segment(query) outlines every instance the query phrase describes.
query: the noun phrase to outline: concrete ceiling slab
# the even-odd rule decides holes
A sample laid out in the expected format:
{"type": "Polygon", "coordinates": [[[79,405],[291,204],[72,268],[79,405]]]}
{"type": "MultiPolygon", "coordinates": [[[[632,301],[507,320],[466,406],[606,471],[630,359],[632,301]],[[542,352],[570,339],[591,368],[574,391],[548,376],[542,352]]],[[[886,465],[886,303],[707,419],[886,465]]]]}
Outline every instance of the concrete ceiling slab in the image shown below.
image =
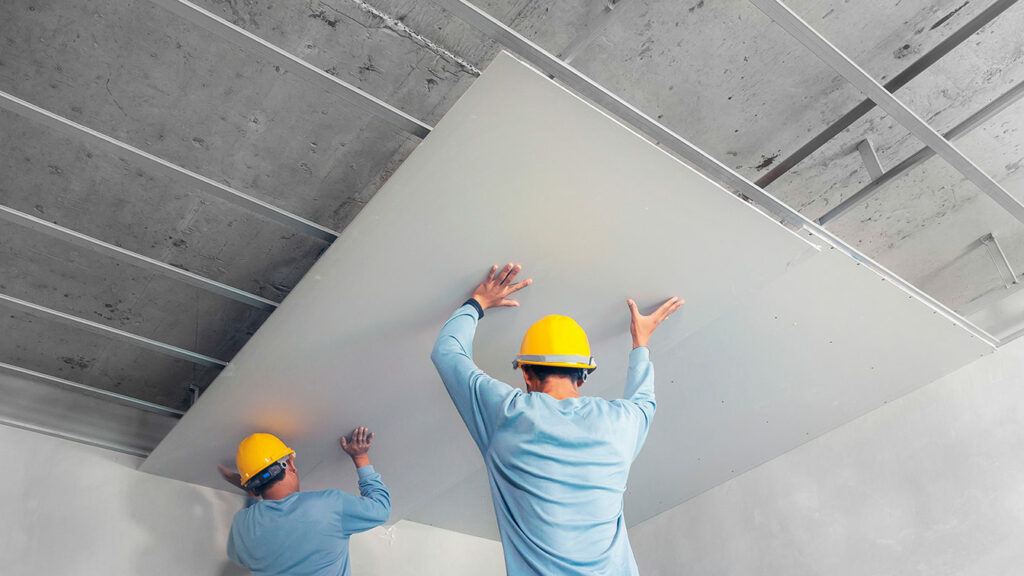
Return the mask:
{"type": "MultiPolygon", "coordinates": [[[[0,87],[58,113],[253,195],[338,229],[343,228],[415,145],[415,140],[360,112],[331,95],[308,86],[149,3],[101,2],[66,6],[30,3],[4,6],[0,24],[0,87]]],[[[5,138],[0,138],[0,203],[151,257],[274,300],[283,298],[326,246],[122,158],[93,150],[87,142],[72,140],[5,111],[0,113],[5,138]]],[[[7,291],[32,301],[158,339],[229,359],[267,315],[68,246],[4,223],[3,258],[7,291]]],[[[13,344],[4,361],[60,369],[62,357],[87,358],[110,377],[91,371],[98,387],[126,388],[142,397],[168,398],[171,404],[183,408],[187,383],[206,384],[210,378],[184,378],[180,370],[156,370],[157,363],[128,361],[137,374],[103,356],[132,359],[135,349],[108,348],[93,355],[88,333],[79,342],[65,341],[72,333],[36,334],[23,344],[34,350],[27,356],[13,344]]]]}
{"type": "MultiPolygon", "coordinates": [[[[150,3],[106,1],[62,6],[34,2],[3,6],[0,21],[0,87],[43,107],[298,214],[341,231],[418,143],[325,91],[316,89],[150,3]]],[[[0,203],[279,302],[326,247],[311,240],[116,156],[97,151],[87,142],[68,139],[3,110],[0,117],[6,138],[0,139],[0,203]]],[[[362,2],[222,2],[211,0],[197,4],[429,122],[440,117],[476,76],[476,65],[490,60],[497,48],[469,27],[419,3],[390,6],[401,19],[392,19],[362,2]],[[439,45],[405,25],[421,16],[440,32],[461,33],[459,41],[439,45]]],[[[189,344],[228,359],[266,317],[163,280],[78,251],[62,252],[64,246],[5,224],[4,263],[9,291],[53,307],[178,344],[189,344]],[[39,262],[38,241],[48,255],[39,262]]],[[[131,363],[143,371],[99,380],[99,386],[127,387],[142,396],[172,397],[177,407],[184,401],[182,376],[175,372],[156,374],[143,363],[131,363]]],[[[91,353],[89,342],[66,342],[67,335],[38,333],[30,345],[49,359],[26,356],[14,346],[5,360],[61,368],[60,358],[76,348],[95,365],[111,363],[91,353]]],[[[130,358],[132,348],[110,354],[130,358]]]]}
{"type": "Polygon", "coordinates": [[[151,413],[87,396],[38,381],[0,373],[0,394],[6,400],[0,404],[0,424],[15,426],[77,440],[83,440],[113,449],[141,455],[152,449],[177,422],[176,418],[151,413]]]}
{"type": "MultiPolygon", "coordinates": [[[[81,4],[7,3],[0,10],[0,88],[341,231],[419,142],[356,110],[332,94],[309,86],[148,2],[102,1],[81,4]]],[[[756,177],[862,98],[744,0],[713,3],[660,0],[620,1],[610,25],[574,60],[575,65],[751,178],[756,177]]],[[[0,156],[0,202],[275,300],[283,299],[325,247],[227,204],[43,130],[6,112],[0,114],[0,156]]],[[[409,0],[342,0],[297,2],[196,0],[197,4],[430,123],[440,118],[499,50],[494,43],[432,2],[409,0]]],[[[958,307],[1000,290],[983,257],[964,246],[974,236],[994,231],[1017,269],[1024,269],[1024,231],[940,163],[905,178],[835,226],[842,237],[951,306],[958,307]]],[[[927,4],[894,2],[866,11],[857,3],[796,1],[788,4],[874,75],[885,81],[989,4],[944,0],[927,4]]],[[[897,93],[940,130],[951,126],[1024,77],[1024,6],[1015,6],[897,93]]],[[[878,111],[827,144],[768,190],[813,218],[868,180],[855,148],[864,137],[872,137],[886,166],[913,152],[920,143],[878,111]]],[[[477,4],[555,54],[588,26],[597,5],[588,1],[480,0],[477,4]]],[[[1020,164],[1024,108],[1008,109],[960,146],[1013,193],[1020,164]]],[[[198,337],[203,346],[231,353],[262,320],[211,302],[193,307],[211,318],[198,337]]],[[[197,338],[192,326],[166,311],[177,287],[155,283],[142,293],[133,309],[140,327],[163,326],[162,336],[178,342],[197,338]]],[[[62,293],[65,279],[77,287],[92,275],[73,280],[74,261],[49,260],[34,283],[8,284],[25,293],[42,286],[43,292],[62,293]]],[[[167,375],[162,384],[145,362],[138,373],[118,376],[169,388],[164,394],[180,396],[180,377],[167,375]]],[[[4,265],[27,271],[32,265],[27,251],[8,249],[4,265]]],[[[90,348],[87,342],[69,344],[40,333],[35,348],[90,348]]],[[[111,299],[76,302],[74,310],[103,313],[111,299]]],[[[138,293],[138,279],[130,272],[125,291],[138,293]]]]}
{"type": "Polygon", "coordinates": [[[0,338],[0,357],[6,362],[27,369],[179,409],[188,408],[187,387],[192,383],[204,389],[219,371],[201,367],[186,361],[130,346],[118,341],[21,312],[0,308],[0,330],[11,337],[0,338]]]}
{"type": "MultiPolygon", "coordinates": [[[[601,38],[574,62],[576,66],[751,179],[755,179],[864,98],[746,1],[720,3],[641,1],[613,21],[601,38]]],[[[986,227],[1003,234],[1011,245],[1024,235],[1024,227],[1006,220],[1000,211],[970,207],[989,205],[988,199],[974,201],[976,190],[937,160],[930,171],[888,187],[876,198],[832,226],[840,236],[914,283],[932,280],[925,288],[947,305],[958,306],[989,290],[988,276],[979,282],[940,276],[941,269],[955,264],[968,235],[980,236],[986,227]],[[918,234],[922,242],[909,242],[918,234]]],[[[923,5],[897,2],[867,13],[859,5],[847,3],[787,3],[813,26],[881,81],[890,78],[988,5],[954,1],[923,5]]],[[[898,96],[941,131],[947,130],[1024,78],[1024,41],[1016,31],[1024,22],[1024,6],[1014,6],[899,91],[898,96]]],[[[874,142],[884,166],[893,166],[923,145],[882,112],[874,110],[769,187],[768,191],[813,219],[870,181],[855,146],[866,137],[874,142]]],[[[1021,108],[1008,109],[959,144],[998,181],[1008,178],[1021,157],[1021,108]]]]}
{"type": "Polygon", "coordinates": [[[507,362],[525,326],[541,314],[559,311],[578,317],[588,329],[602,369],[588,384],[591,393],[609,397],[620,395],[628,343],[622,299],[634,292],[646,305],[677,291],[690,300],[681,320],[664,325],[653,348],[659,374],[659,433],[636,466],[637,482],[629,496],[630,521],[640,521],[990,351],[988,346],[874,273],[827,247],[824,253],[510,56],[499,56],[342,235],[143,466],[147,471],[216,487],[222,484],[214,465],[229,461],[237,440],[256,430],[276,431],[293,443],[307,488],[353,483],[355,474],[339,454],[336,437],[359,423],[378,431],[379,447],[373,456],[395,493],[395,516],[493,537],[493,526],[480,460],[426,357],[439,324],[479,274],[479,262],[522,257],[537,281],[522,297],[522,309],[489,313],[476,340],[475,358],[490,374],[509,382],[519,381],[507,362]]]}
{"type": "MultiPolygon", "coordinates": [[[[1024,6],[1017,6],[1010,9],[969,41],[957,48],[946,58],[939,61],[897,93],[909,106],[925,117],[940,131],[946,131],[1024,79],[1024,43],[1014,31],[1024,22],[1024,6]]],[[[773,184],[770,190],[811,217],[817,217],[868,182],[868,176],[856,152],[856,144],[865,138],[872,138],[884,166],[892,166],[924,146],[882,112],[875,110],[827,144],[788,174],[773,184]]],[[[1005,163],[988,160],[990,155],[1003,153],[1000,147],[989,145],[971,147],[969,155],[998,180],[1006,173],[1005,163]]],[[[1015,106],[1002,112],[977,132],[1009,122],[1002,130],[1004,139],[1022,141],[1016,127],[1023,109],[1015,106]]],[[[843,230],[853,240],[883,241],[888,236],[901,237],[901,233],[878,234],[879,230],[843,230]]],[[[952,183],[950,179],[934,178],[933,187],[952,183]]],[[[875,213],[884,214],[888,211],[884,205],[876,203],[875,213]]]]}
{"type": "Polygon", "coordinates": [[[325,247],[324,242],[306,237],[228,203],[184,186],[167,176],[111,154],[90,151],[90,145],[57,135],[9,112],[0,112],[0,117],[14,138],[0,142],[0,169],[11,176],[0,183],[0,203],[125,248],[275,300],[280,300],[325,247]]]}
{"type": "Polygon", "coordinates": [[[230,44],[146,2],[128,4],[113,2],[73,6],[45,6],[32,11],[17,11],[0,29],[0,35],[10,44],[27,48],[6,53],[0,71],[0,86],[44,108],[291,211],[330,226],[343,227],[346,215],[334,213],[347,195],[357,200],[410,138],[327,93],[274,69],[272,63],[262,62],[230,44]]]}
{"type": "MultiPolygon", "coordinates": [[[[637,0],[638,6],[622,13],[593,46],[576,61],[578,68],[752,180],[767,170],[777,158],[785,156],[862,100],[863,96],[746,0],[708,3],[637,0]]],[[[934,46],[954,27],[970,18],[980,7],[966,7],[937,29],[928,28],[944,14],[954,10],[963,3],[954,0],[927,4],[894,2],[873,14],[866,14],[862,6],[848,3],[790,2],[786,4],[882,81],[900,71],[916,55],[934,46]]]]}
{"type": "Polygon", "coordinates": [[[230,358],[247,339],[247,335],[237,332],[239,326],[258,326],[269,313],[234,301],[224,302],[223,298],[144,270],[134,269],[129,265],[65,243],[35,232],[12,226],[0,229],[0,265],[5,271],[0,290],[4,294],[112,327],[212,356],[230,358]]]}
{"type": "MultiPolygon", "coordinates": [[[[288,2],[254,1],[245,3],[204,0],[197,4],[349,83],[371,94],[387,97],[388,103],[428,123],[434,123],[472,82],[478,73],[477,66],[490,59],[493,51],[480,36],[464,29],[466,41],[452,45],[434,43],[415,30],[428,24],[416,17],[423,12],[423,2],[369,3],[351,0],[288,2]]],[[[439,25],[435,11],[430,13],[432,26],[439,25]]]]}

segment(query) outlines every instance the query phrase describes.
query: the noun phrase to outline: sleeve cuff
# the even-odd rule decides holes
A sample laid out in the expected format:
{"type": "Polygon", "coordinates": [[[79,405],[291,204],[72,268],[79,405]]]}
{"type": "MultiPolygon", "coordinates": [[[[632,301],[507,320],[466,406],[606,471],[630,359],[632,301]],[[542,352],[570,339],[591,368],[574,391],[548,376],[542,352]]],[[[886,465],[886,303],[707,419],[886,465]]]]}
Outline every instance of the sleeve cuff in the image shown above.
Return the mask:
{"type": "Polygon", "coordinates": [[[475,309],[477,313],[478,319],[482,319],[484,316],[484,311],[481,305],[474,298],[470,298],[462,305],[464,306],[468,305],[475,309]]]}
{"type": "Polygon", "coordinates": [[[368,465],[357,469],[357,472],[359,480],[363,480],[377,473],[372,465],[368,465]]]}
{"type": "Polygon", "coordinates": [[[642,362],[650,362],[650,351],[647,346],[635,348],[629,353],[629,363],[631,367],[642,362]]]}

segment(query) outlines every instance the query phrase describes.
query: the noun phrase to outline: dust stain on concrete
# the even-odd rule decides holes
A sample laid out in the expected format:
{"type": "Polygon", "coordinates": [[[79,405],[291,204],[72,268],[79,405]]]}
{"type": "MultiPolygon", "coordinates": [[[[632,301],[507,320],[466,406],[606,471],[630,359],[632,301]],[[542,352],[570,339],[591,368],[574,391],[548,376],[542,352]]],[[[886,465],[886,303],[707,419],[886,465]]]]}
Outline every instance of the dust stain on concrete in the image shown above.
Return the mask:
{"type": "Polygon", "coordinates": [[[95,358],[91,359],[79,355],[74,357],[68,356],[63,356],[59,358],[60,361],[73,368],[83,370],[90,368],[95,361],[95,358]]]}
{"type": "Polygon", "coordinates": [[[755,169],[760,171],[765,169],[772,165],[779,156],[779,152],[770,156],[762,155],[762,159],[761,163],[756,166],[755,165],[755,169]]]}
{"type": "Polygon", "coordinates": [[[932,25],[928,30],[934,30],[946,22],[953,17],[965,7],[969,4],[969,0],[968,0],[941,18],[932,25]]]}
{"type": "Polygon", "coordinates": [[[327,15],[326,10],[320,9],[309,14],[309,17],[318,20],[322,22],[331,28],[337,28],[339,18],[331,18],[327,15]]]}
{"type": "Polygon", "coordinates": [[[908,43],[901,46],[894,51],[893,54],[896,59],[902,59],[911,54],[917,50],[908,43]]]}

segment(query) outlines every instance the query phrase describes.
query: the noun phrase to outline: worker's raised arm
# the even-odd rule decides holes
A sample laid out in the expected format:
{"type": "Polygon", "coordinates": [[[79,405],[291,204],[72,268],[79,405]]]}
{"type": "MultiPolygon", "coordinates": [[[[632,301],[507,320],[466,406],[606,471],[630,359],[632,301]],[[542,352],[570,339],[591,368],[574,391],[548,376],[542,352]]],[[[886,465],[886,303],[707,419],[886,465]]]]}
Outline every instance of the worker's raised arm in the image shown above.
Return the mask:
{"type": "Polygon", "coordinates": [[[510,263],[500,270],[493,265],[484,281],[476,287],[470,300],[457,309],[441,329],[432,351],[431,358],[454,404],[479,448],[484,451],[490,440],[490,435],[502,406],[515,394],[516,389],[487,375],[473,361],[472,347],[477,325],[485,310],[494,307],[518,307],[518,302],[508,298],[511,294],[529,285],[533,281],[529,279],[517,283],[513,282],[521,267],[510,263]]]}
{"type": "Polygon", "coordinates": [[[634,348],[630,351],[624,399],[635,408],[638,418],[636,453],[638,453],[645,440],[654,416],[656,405],[654,389],[654,371],[648,346],[649,339],[659,324],[683,305],[683,300],[674,296],[662,304],[655,312],[647,316],[641,315],[635,302],[631,299],[627,301],[631,316],[630,329],[634,348]]]}
{"type": "Polygon", "coordinates": [[[342,524],[345,534],[351,534],[366,531],[382,524],[388,520],[391,509],[390,493],[383,482],[380,474],[376,472],[371,463],[368,454],[374,434],[365,427],[358,427],[347,437],[342,437],[339,442],[346,453],[350,455],[357,470],[360,493],[357,497],[338,490],[341,500],[342,524]]]}

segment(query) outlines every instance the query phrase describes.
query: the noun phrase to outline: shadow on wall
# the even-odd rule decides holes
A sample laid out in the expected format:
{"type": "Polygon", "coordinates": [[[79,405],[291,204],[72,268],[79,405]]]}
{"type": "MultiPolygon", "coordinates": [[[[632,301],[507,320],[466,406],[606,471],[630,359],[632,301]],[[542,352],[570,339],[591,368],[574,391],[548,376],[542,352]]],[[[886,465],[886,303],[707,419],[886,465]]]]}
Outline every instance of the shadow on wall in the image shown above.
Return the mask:
{"type": "Polygon", "coordinates": [[[129,482],[124,494],[131,519],[144,538],[137,550],[133,561],[134,573],[155,575],[230,576],[242,576],[250,573],[229,560],[226,555],[226,546],[232,517],[243,504],[240,497],[230,493],[192,485],[140,472],[135,467],[125,462],[135,472],[136,482],[129,482]]]}

